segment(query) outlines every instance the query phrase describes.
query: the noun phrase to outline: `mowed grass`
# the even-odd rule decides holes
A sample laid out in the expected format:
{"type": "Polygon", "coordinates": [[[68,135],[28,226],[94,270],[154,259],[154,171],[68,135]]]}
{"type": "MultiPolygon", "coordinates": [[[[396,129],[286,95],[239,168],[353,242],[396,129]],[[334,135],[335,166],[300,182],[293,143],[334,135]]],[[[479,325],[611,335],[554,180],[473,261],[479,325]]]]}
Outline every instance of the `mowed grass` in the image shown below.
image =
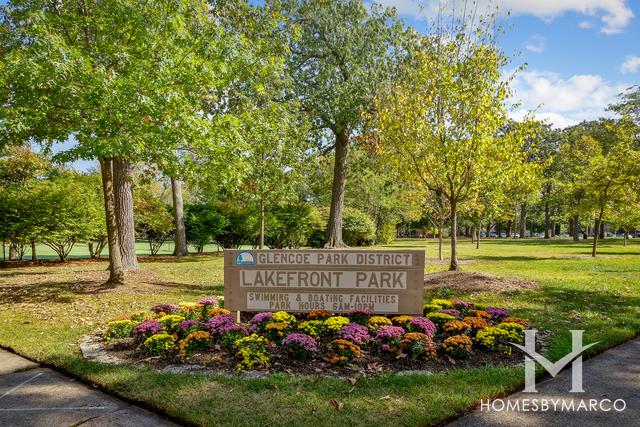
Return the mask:
{"type": "MultiPolygon", "coordinates": [[[[0,269],[0,344],[36,360],[59,367],[83,379],[170,415],[186,423],[202,425],[298,425],[314,423],[324,425],[429,425],[441,423],[475,407],[479,401],[521,389],[524,380],[522,368],[488,367],[473,369],[458,369],[447,373],[424,376],[386,374],[373,378],[359,378],[355,385],[345,380],[319,377],[295,377],[280,373],[261,380],[211,374],[180,374],[158,373],[146,368],[103,365],[83,360],[77,347],[82,336],[95,330],[112,317],[148,307],[155,302],[193,301],[203,296],[223,293],[222,257],[212,256],[186,257],[176,262],[150,262],[142,264],[147,272],[136,276],[131,285],[117,290],[102,289],[95,285],[105,274],[106,262],[75,263],[53,266],[0,269]],[[341,411],[331,404],[332,399],[345,403],[341,411]]],[[[461,298],[509,308],[515,315],[530,318],[538,330],[548,331],[547,354],[556,360],[570,349],[570,329],[586,329],[585,342],[601,341],[591,352],[599,352],[640,333],[640,243],[632,241],[624,248],[620,240],[605,239],[597,259],[590,258],[590,241],[548,240],[537,239],[509,240],[484,240],[478,250],[468,241],[461,241],[460,252],[464,270],[537,281],[541,288],[522,292],[501,293],[487,292],[460,293],[443,289],[427,293],[426,300],[436,296],[461,298]]],[[[438,246],[432,241],[407,239],[379,249],[425,249],[429,261],[427,271],[444,271],[448,265],[434,261],[438,246]]]]}

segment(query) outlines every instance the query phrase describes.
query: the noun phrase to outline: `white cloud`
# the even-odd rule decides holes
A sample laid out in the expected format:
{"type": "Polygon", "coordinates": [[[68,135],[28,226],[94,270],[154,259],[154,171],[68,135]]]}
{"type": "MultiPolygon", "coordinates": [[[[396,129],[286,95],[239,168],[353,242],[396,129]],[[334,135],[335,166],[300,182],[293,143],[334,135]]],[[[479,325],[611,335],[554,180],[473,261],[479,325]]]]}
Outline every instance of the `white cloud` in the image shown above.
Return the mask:
{"type": "Polygon", "coordinates": [[[620,65],[620,70],[623,74],[630,73],[634,73],[640,69],[640,56],[630,55],[626,57],[624,62],[620,65]]]}
{"type": "Polygon", "coordinates": [[[547,120],[555,127],[564,127],[575,124],[584,120],[593,120],[608,114],[605,110],[607,106],[615,100],[616,96],[629,86],[628,84],[607,82],[602,76],[588,74],[574,75],[566,79],[556,73],[545,71],[527,71],[519,74],[514,81],[513,85],[514,93],[514,101],[522,103],[513,114],[514,119],[522,118],[527,111],[534,110],[537,118],[547,120]]]}
{"type": "MultiPolygon", "coordinates": [[[[627,0],[478,0],[478,11],[489,11],[496,5],[503,10],[509,10],[514,14],[533,15],[546,20],[550,20],[567,12],[572,12],[591,17],[599,17],[602,22],[601,31],[607,34],[622,32],[634,16],[633,12],[627,4],[627,0]]],[[[431,15],[438,10],[439,4],[445,4],[452,8],[454,4],[458,7],[466,2],[459,1],[454,3],[453,0],[432,1],[410,0],[376,0],[376,2],[387,6],[394,6],[398,9],[398,13],[405,16],[422,17],[419,6],[421,4],[425,4],[431,15]]],[[[587,28],[582,24],[588,21],[584,21],[580,24],[580,28],[587,28]]]]}
{"type": "Polygon", "coordinates": [[[535,53],[541,53],[544,51],[545,47],[545,37],[538,35],[533,35],[530,39],[530,41],[525,45],[526,49],[535,53]]]}
{"type": "Polygon", "coordinates": [[[594,25],[592,22],[588,21],[581,21],[579,24],[579,28],[582,29],[591,29],[595,26],[594,25]]]}

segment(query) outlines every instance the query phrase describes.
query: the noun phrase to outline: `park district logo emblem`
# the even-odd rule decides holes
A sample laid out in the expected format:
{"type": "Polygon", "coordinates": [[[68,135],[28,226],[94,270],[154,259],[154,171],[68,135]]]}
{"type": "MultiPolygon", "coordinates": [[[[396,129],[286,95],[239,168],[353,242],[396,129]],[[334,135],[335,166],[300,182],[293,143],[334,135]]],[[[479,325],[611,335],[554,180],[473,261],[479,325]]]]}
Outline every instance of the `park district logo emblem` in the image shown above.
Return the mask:
{"type": "Polygon", "coordinates": [[[582,353],[589,348],[597,344],[597,342],[583,346],[582,342],[583,338],[583,330],[570,330],[572,337],[572,351],[556,362],[553,363],[535,351],[536,336],[537,330],[533,330],[525,330],[525,345],[511,344],[525,352],[525,387],[524,392],[531,393],[537,392],[536,387],[536,362],[540,364],[552,377],[556,377],[565,366],[572,362],[572,387],[570,392],[575,393],[579,393],[584,392],[583,385],[582,353]]]}
{"type": "Polygon", "coordinates": [[[249,252],[242,252],[237,255],[236,260],[236,265],[247,266],[254,266],[255,264],[255,260],[253,255],[249,252]]]}

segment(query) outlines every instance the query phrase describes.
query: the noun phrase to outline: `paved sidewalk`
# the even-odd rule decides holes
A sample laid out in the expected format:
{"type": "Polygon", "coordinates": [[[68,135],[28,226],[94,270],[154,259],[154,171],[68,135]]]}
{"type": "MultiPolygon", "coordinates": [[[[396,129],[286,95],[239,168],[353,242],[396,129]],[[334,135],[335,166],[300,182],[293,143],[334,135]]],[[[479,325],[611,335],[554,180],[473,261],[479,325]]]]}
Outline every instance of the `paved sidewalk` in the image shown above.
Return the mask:
{"type": "Polygon", "coordinates": [[[9,352],[0,349],[0,426],[7,427],[45,426],[50,427],[66,426],[107,427],[116,426],[167,427],[176,425],[146,410],[129,404],[95,389],[89,387],[51,369],[43,368],[35,363],[9,352]]]}
{"type": "Polygon", "coordinates": [[[578,427],[625,426],[640,425],[640,337],[623,344],[583,362],[583,379],[584,393],[568,393],[571,387],[571,371],[570,366],[556,377],[539,383],[537,387],[538,393],[517,393],[503,399],[522,403],[522,399],[557,399],[564,400],[568,404],[573,400],[576,409],[581,400],[598,399],[610,399],[612,402],[617,399],[624,399],[627,408],[620,412],[613,410],[609,412],[596,411],[555,411],[539,412],[478,410],[449,424],[453,427],[486,426],[534,426],[538,427],[551,426],[574,426],[578,427]]]}

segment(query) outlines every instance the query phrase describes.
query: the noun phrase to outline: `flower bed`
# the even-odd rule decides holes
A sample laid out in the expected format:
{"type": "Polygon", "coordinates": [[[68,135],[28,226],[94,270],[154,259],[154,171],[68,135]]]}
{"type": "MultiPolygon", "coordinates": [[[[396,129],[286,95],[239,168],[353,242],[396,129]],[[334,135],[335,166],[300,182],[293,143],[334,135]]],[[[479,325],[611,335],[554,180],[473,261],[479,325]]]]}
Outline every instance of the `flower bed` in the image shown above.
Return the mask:
{"type": "Polygon", "coordinates": [[[360,310],[349,313],[336,314],[325,311],[295,314],[285,312],[246,314],[244,322],[236,323],[228,310],[219,306],[216,297],[209,297],[196,303],[157,304],[147,313],[136,313],[109,321],[102,336],[107,350],[131,362],[152,364],[157,367],[181,363],[222,371],[258,369],[300,373],[343,373],[347,370],[368,374],[384,371],[419,370],[440,371],[454,366],[480,366],[486,364],[513,364],[522,360],[512,355],[510,342],[522,343],[523,331],[531,323],[526,319],[511,316],[507,308],[487,307],[469,302],[435,299],[424,305],[424,316],[379,316],[360,310]]]}

